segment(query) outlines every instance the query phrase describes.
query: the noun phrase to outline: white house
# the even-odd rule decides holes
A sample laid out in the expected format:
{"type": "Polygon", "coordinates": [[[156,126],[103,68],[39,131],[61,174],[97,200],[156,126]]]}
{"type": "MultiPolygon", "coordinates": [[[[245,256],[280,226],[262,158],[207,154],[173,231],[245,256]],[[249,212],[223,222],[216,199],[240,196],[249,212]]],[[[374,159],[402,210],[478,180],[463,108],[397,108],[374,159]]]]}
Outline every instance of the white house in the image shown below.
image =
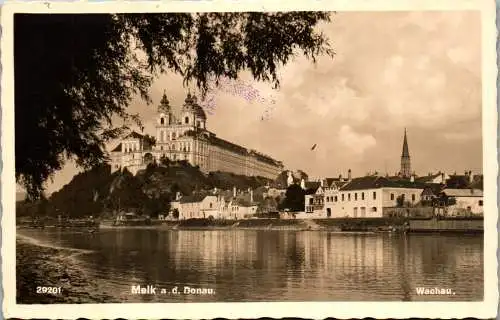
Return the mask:
{"type": "Polygon", "coordinates": [[[325,216],[335,218],[350,217],[354,218],[369,217],[374,218],[383,217],[385,208],[398,206],[398,197],[400,202],[405,203],[416,204],[420,201],[420,197],[423,189],[423,184],[408,180],[400,179],[389,179],[384,177],[374,176],[368,176],[353,179],[339,188],[331,188],[325,191],[325,216]]]}
{"type": "Polygon", "coordinates": [[[483,191],[478,189],[456,189],[446,188],[441,193],[450,198],[454,198],[457,202],[455,204],[448,207],[447,214],[452,216],[468,214],[480,215],[483,214],[483,191]]]}
{"type": "Polygon", "coordinates": [[[305,200],[305,214],[312,215],[316,217],[320,217],[324,210],[324,192],[323,181],[319,182],[305,182],[304,185],[306,191],[305,200]]]}
{"type": "Polygon", "coordinates": [[[233,192],[231,196],[228,191],[220,193],[221,207],[219,217],[223,219],[234,219],[234,220],[246,218],[257,213],[258,204],[254,202],[253,195],[253,190],[249,190],[248,192],[242,192],[235,189],[237,188],[233,188],[233,192]]]}
{"type": "Polygon", "coordinates": [[[207,218],[211,216],[215,218],[219,215],[219,209],[221,205],[219,199],[216,195],[198,194],[194,194],[190,196],[185,196],[181,197],[179,201],[172,202],[172,208],[177,208],[179,211],[179,219],[207,218]]]}
{"type": "Polygon", "coordinates": [[[231,191],[219,191],[215,190],[211,193],[200,193],[189,196],[181,196],[177,195],[176,200],[171,202],[171,209],[177,209],[179,212],[179,219],[196,219],[213,217],[215,219],[243,219],[248,217],[257,213],[258,204],[253,201],[253,191],[243,192],[238,192],[235,187],[231,195],[231,191]]]}

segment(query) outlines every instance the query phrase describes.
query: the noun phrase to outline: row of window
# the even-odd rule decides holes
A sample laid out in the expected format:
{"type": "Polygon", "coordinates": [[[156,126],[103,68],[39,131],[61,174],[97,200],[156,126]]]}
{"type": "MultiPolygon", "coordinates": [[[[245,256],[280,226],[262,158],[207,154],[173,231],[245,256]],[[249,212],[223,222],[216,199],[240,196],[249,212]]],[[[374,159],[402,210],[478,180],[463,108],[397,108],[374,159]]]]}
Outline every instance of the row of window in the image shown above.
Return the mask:
{"type": "MultiPolygon", "coordinates": [[[[327,196],[326,198],[326,202],[338,202],[338,196],[327,196]]],[[[361,200],[365,200],[365,193],[361,191],[360,196],[361,200]]],[[[358,193],[354,193],[353,195],[354,201],[358,201],[358,193]]],[[[377,192],[373,192],[372,195],[373,200],[376,200],[377,196],[377,192]]],[[[347,201],[351,201],[351,193],[347,193],[347,201]]],[[[416,201],[416,195],[412,193],[411,197],[412,201],[416,201]]],[[[395,195],[391,192],[390,197],[391,200],[395,200],[395,195]]],[[[341,194],[341,201],[345,201],[346,197],[345,198],[345,194],[341,194]]]]}
{"type": "MultiPolygon", "coordinates": [[[[162,117],[160,119],[160,123],[161,125],[165,125],[166,123],[166,119],[162,117]]],[[[189,117],[186,116],[184,119],[184,124],[189,124],[190,120],[189,122],[189,117]]],[[[199,127],[201,126],[201,121],[199,120],[196,121],[196,126],[199,127]]]]}
{"type": "MultiPolygon", "coordinates": [[[[395,200],[395,196],[392,192],[390,195],[390,199],[393,200],[395,200]]],[[[415,201],[416,200],[416,196],[417,195],[413,194],[411,196],[412,201],[415,201]]],[[[403,199],[405,199],[405,195],[403,193],[402,197],[403,195],[403,199]]]]}
{"type": "Polygon", "coordinates": [[[124,152],[128,153],[129,152],[139,151],[139,147],[137,143],[123,143],[123,146],[124,152]]]}
{"type": "MultiPolygon", "coordinates": [[[[338,196],[329,196],[327,197],[326,198],[326,202],[338,202],[338,196]]],[[[365,200],[365,193],[361,191],[360,196],[361,200],[365,200]]],[[[357,201],[358,199],[358,193],[354,193],[353,196],[354,197],[354,201],[357,201]]],[[[372,193],[373,200],[376,200],[377,196],[377,193],[375,192],[372,193]]],[[[347,197],[347,201],[351,201],[351,193],[347,193],[347,197]]],[[[345,201],[346,197],[345,196],[346,194],[341,194],[341,201],[345,201]]]]}

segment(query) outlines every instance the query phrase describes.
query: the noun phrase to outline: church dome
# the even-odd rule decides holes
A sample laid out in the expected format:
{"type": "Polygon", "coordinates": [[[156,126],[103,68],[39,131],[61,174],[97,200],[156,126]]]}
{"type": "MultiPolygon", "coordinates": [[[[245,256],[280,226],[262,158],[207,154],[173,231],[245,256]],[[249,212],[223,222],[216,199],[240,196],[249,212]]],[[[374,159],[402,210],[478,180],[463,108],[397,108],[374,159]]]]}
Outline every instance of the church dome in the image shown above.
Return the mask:
{"type": "Polygon", "coordinates": [[[158,107],[158,112],[168,114],[170,114],[171,110],[170,104],[165,91],[164,92],[162,98],[158,107]]]}
{"type": "Polygon", "coordinates": [[[207,118],[205,112],[201,106],[197,103],[197,99],[196,96],[192,95],[189,92],[186,98],[185,102],[182,108],[182,112],[190,112],[194,113],[195,116],[204,120],[207,118]]]}

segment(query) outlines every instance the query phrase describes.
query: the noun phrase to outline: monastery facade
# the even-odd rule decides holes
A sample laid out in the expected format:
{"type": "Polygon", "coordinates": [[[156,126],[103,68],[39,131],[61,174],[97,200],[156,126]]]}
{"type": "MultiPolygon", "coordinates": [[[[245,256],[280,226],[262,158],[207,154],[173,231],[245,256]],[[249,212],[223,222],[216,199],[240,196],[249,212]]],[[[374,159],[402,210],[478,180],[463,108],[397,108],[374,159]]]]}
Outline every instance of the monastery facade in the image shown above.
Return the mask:
{"type": "Polygon", "coordinates": [[[134,174],[143,169],[151,162],[158,161],[163,157],[167,157],[170,161],[185,160],[194,166],[199,166],[200,170],[205,173],[217,171],[229,172],[241,175],[252,176],[259,176],[271,179],[275,179],[283,170],[283,163],[255,150],[249,149],[220,138],[206,128],[207,117],[202,107],[198,104],[195,96],[188,94],[179,115],[175,115],[172,110],[165,93],[160,103],[157,116],[155,142],[151,143],[142,135],[133,131],[129,136],[125,137],[117,147],[111,151],[111,160],[112,172],[126,168],[134,174]]]}

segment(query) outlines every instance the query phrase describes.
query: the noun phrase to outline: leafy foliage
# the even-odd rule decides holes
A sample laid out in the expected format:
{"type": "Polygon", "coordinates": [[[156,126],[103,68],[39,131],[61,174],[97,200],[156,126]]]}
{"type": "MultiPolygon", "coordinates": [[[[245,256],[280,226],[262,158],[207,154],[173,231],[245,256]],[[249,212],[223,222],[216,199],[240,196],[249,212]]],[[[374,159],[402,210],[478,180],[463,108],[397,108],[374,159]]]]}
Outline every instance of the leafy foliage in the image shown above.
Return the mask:
{"type": "Polygon", "coordinates": [[[144,151],[145,150],[152,150],[152,147],[156,145],[156,138],[150,135],[147,134],[143,136],[144,151]]]}
{"type": "Polygon", "coordinates": [[[78,174],[73,177],[72,181],[56,192],[52,194],[49,200],[49,210],[48,214],[55,216],[60,215],[73,217],[77,217],[95,215],[103,210],[105,206],[104,200],[108,197],[109,191],[113,181],[119,176],[119,173],[110,174],[110,167],[106,164],[78,174]]]}
{"type": "Polygon", "coordinates": [[[305,191],[299,186],[295,184],[291,184],[287,189],[285,194],[285,198],[283,202],[279,204],[279,209],[288,209],[293,212],[300,211],[304,211],[305,207],[305,191]]]}
{"type": "Polygon", "coordinates": [[[235,79],[242,70],[249,70],[255,79],[279,85],[278,69],[300,52],[314,61],[319,54],[333,55],[326,38],[315,30],[317,23],[331,19],[328,12],[301,12],[273,13],[245,12],[247,13],[106,14],[58,15],[16,14],[14,19],[15,91],[16,178],[27,190],[29,198],[37,198],[43,190],[43,183],[64,165],[67,159],[72,158],[83,168],[90,168],[106,160],[104,143],[123,134],[131,123],[140,124],[138,116],[127,113],[126,108],[134,96],[139,95],[147,102],[151,102],[147,90],[156,76],[167,71],[180,73],[186,83],[194,83],[205,92],[210,82],[223,76],[235,79]],[[123,126],[113,128],[112,119],[117,116],[123,120],[123,126]]]}
{"type": "Polygon", "coordinates": [[[402,194],[396,198],[397,206],[398,207],[403,207],[405,203],[405,196],[406,195],[402,194]]]}
{"type": "Polygon", "coordinates": [[[174,208],[172,214],[173,218],[178,219],[179,217],[179,210],[176,208],[174,208]]]}

